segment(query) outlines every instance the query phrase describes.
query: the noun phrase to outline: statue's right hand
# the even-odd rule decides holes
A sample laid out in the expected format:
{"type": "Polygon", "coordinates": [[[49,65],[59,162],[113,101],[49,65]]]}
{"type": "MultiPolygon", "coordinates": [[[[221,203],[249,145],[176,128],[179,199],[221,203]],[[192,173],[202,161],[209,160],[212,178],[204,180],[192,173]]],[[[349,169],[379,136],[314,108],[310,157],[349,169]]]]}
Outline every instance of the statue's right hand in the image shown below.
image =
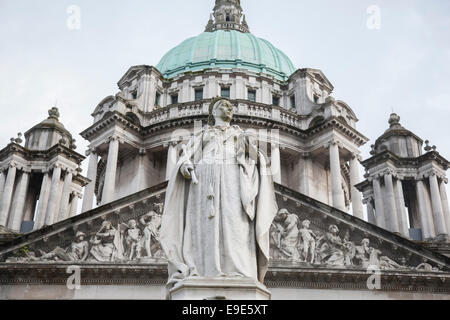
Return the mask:
{"type": "Polygon", "coordinates": [[[187,162],[186,162],[182,165],[180,170],[182,175],[187,179],[192,179],[192,172],[194,169],[194,168],[193,164],[189,161],[187,162]]]}

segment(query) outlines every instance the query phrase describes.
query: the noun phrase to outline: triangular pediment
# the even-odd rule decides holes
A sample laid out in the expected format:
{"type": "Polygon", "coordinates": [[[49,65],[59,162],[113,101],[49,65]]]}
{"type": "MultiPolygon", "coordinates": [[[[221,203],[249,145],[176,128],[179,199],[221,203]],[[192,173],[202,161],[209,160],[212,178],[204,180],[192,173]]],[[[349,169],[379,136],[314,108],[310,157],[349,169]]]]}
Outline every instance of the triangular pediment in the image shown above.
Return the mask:
{"type": "MultiPolygon", "coordinates": [[[[276,189],[277,200],[280,212],[273,224],[271,232],[271,267],[276,268],[327,270],[342,270],[365,271],[370,266],[377,267],[382,271],[389,271],[419,273],[424,272],[445,274],[450,272],[450,259],[425,247],[284,187],[277,184],[276,189]]],[[[165,260],[158,241],[161,216],[167,182],[53,225],[19,237],[1,246],[0,250],[1,262],[11,264],[58,264],[63,263],[82,264],[145,265],[151,263],[165,264],[165,260]],[[81,233],[85,236],[81,241],[76,239],[81,233]],[[78,248],[78,255],[73,253],[74,246],[78,248]]]]}

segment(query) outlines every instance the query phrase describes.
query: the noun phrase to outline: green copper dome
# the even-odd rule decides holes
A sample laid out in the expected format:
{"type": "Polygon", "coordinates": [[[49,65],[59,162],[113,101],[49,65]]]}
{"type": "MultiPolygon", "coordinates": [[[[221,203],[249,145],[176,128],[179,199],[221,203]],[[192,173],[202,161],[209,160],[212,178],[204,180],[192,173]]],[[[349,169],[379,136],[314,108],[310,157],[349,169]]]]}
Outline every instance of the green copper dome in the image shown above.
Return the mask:
{"type": "Polygon", "coordinates": [[[240,68],[259,73],[263,73],[271,75],[280,80],[286,80],[295,70],[294,66],[287,56],[267,41],[256,37],[249,33],[245,33],[234,30],[219,30],[212,32],[204,32],[198,36],[187,39],[179,45],[168,52],[161,60],[156,68],[167,78],[171,78],[175,76],[189,71],[193,72],[213,68],[223,68],[227,69],[240,68]]]}

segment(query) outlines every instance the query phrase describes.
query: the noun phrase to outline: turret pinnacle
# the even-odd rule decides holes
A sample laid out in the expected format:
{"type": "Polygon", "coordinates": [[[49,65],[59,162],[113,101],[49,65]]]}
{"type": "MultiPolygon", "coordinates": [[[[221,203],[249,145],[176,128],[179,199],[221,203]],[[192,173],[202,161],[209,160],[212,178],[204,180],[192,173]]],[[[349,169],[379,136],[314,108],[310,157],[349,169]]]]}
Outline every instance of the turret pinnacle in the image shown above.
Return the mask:
{"type": "Polygon", "coordinates": [[[215,6],[212,14],[208,23],[206,27],[205,32],[212,32],[218,30],[235,30],[240,31],[246,33],[250,33],[249,28],[245,19],[242,8],[240,4],[240,0],[216,0],[215,6]]]}

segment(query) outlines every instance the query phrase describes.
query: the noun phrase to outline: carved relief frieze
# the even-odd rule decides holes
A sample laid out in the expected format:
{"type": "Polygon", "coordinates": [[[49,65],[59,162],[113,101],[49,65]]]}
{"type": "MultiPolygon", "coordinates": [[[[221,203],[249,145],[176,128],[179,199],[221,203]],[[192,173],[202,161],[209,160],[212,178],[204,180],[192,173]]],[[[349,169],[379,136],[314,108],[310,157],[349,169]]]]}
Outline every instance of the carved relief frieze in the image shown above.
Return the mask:
{"type": "MultiPolygon", "coordinates": [[[[273,266],[283,265],[292,268],[312,268],[360,270],[366,270],[370,267],[375,267],[382,271],[427,272],[449,272],[447,263],[413,248],[399,240],[389,233],[380,236],[375,226],[369,224],[361,225],[360,221],[352,221],[353,217],[342,213],[342,217],[332,208],[308,198],[295,198],[289,193],[282,191],[277,193],[277,202],[280,209],[272,224],[270,231],[270,259],[273,266]]],[[[160,230],[165,194],[160,193],[105,213],[95,218],[82,221],[67,228],[62,232],[47,235],[35,241],[31,241],[4,254],[0,261],[11,263],[43,263],[118,264],[131,264],[164,263],[165,259],[160,243],[160,230]]]]}

